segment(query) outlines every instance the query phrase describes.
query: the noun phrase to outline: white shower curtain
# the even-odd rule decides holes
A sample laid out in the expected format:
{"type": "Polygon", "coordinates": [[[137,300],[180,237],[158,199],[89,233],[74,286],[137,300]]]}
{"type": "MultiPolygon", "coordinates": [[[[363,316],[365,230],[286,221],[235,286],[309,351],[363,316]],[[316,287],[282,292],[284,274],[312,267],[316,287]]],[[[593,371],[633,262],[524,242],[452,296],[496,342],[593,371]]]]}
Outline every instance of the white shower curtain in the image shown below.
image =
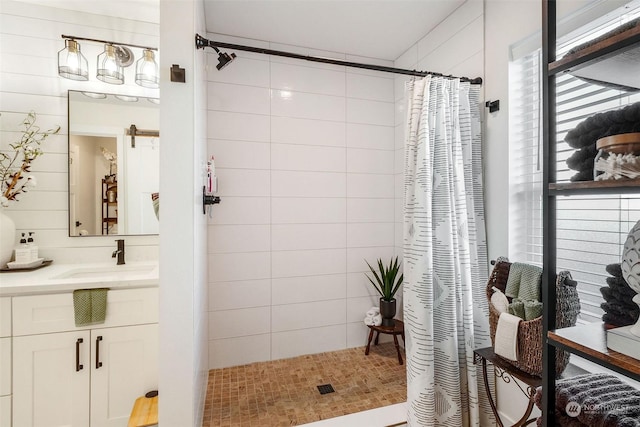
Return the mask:
{"type": "Polygon", "coordinates": [[[484,293],[487,277],[487,262],[482,183],[481,132],[479,101],[480,86],[454,79],[430,76],[408,84],[407,93],[408,106],[405,151],[404,248],[404,315],[407,338],[408,426],[478,426],[491,418],[478,367],[473,364],[473,349],[490,346],[487,304],[484,293]]]}

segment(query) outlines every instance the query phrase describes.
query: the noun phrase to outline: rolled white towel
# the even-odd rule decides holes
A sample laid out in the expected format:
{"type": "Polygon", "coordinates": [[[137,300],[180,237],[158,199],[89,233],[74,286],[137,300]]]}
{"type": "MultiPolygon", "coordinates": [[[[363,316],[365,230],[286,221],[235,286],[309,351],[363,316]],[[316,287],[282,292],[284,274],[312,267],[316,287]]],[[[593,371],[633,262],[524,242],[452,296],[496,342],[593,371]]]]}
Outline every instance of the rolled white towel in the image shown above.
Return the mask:
{"type": "Polygon", "coordinates": [[[493,287],[494,292],[491,297],[491,302],[495,309],[500,313],[507,312],[509,304],[509,302],[505,294],[495,287],[493,287]]]}
{"type": "Polygon", "coordinates": [[[382,322],[382,318],[380,314],[376,314],[378,315],[373,316],[372,321],[374,326],[380,326],[382,322]]]}
{"type": "Polygon", "coordinates": [[[364,320],[364,324],[368,326],[370,326],[374,325],[374,323],[373,316],[365,316],[364,320]]]}
{"type": "Polygon", "coordinates": [[[366,312],[366,316],[374,316],[380,313],[379,307],[371,307],[367,313],[366,312]]]}

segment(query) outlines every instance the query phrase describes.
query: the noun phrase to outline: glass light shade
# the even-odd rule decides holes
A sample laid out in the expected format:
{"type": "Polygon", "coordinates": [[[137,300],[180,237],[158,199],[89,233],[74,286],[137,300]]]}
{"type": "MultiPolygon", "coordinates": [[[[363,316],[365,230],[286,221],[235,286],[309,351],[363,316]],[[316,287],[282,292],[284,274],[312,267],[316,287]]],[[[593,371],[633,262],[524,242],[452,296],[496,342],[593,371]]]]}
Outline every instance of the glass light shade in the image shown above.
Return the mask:
{"type": "Polygon", "coordinates": [[[119,95],[115,95],[116,98],[122,101],[127,102],[137,102],[139,98],[135,96],[119,95]]]}
{"type": "Polygon", "coordinates": [[[155,60],[155,56],[153,51],[149,49],[143,49],[143,57],[136,62],[135,83],[143,87],[150,88],[158,88],[159,86],[158,65],[155,60]]]}
{"type": "Polygon", "coordinates": [[[83,95],[93,99],[104,99],[108,96],[107,95],[103,93],[91,92],[82,92],[83,95]]]}
{"type": "Polygon", "coordinates": [[[75,80],[86,81],[88,80],[88,61],[82,54],[80,50],[80,45],[75,40],[69,39],[65,39],[65,48],[58,52],[58,64],[59,76],[69,79],[75,80]]]}
{"type": "Polygon", "coordinates": [[[124,79],[123,68],[118,63],[114,46],[110,44],[105,44],[105,51],[97,57],[97,78],[104,82],[112,84],[124,84],[124,79]]]}

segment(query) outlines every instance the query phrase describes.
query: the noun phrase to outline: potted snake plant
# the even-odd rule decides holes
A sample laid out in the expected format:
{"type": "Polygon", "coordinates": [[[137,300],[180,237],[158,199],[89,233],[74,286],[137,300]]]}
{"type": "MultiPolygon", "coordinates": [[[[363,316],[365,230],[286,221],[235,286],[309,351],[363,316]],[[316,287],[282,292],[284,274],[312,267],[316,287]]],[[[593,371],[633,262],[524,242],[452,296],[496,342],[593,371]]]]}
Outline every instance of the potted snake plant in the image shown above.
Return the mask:
{"type": "Polygon", "coordinates": [[[397,258],[390,260],[388,267],[384,265],[381,259],[376,260],[379,268],[375,269],[365,260],[374,278],[373,280],[368,274],[367,277],[376,290],[380,295],[380,311],[382,319],[382,326],[391,327],[395,326],[394,317],[396,313],[396,300],[394,297],[403,282],[403,273],[398,276],[400,265],[397,258]]]}

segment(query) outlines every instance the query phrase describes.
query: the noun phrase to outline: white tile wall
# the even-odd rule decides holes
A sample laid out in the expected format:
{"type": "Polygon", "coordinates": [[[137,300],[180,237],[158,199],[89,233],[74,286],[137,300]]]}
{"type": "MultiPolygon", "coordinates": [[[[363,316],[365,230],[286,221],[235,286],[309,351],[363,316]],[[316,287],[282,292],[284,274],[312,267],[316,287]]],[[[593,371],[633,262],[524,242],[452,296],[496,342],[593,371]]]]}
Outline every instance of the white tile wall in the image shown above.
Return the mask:
{"type": "Polygon", "coordinates": [[[393,240],[394,224],[390,222],[391,223],[367,223],[361,224],[357,223],[353,224],[348,224],[347,229],[347,245],[349,248],[356,247],[370,247],[379,246],[381,247],[388,246],[389,242],[393,240]]]}
{"type": "Polygon", "coordinates": [[[347,222],[394,222],[394,199],[382,198],[377,199],[373,198],[351,198],[347,200],[347,222]]]}
{"type": "Polygon", "coordinates": [[[270,211],[270,201],[269,197],[245,197],[229,196],[224,198],[224,203],[220,203],[212,214],[211,222],[214,224],[269,224],[271,216],[270,211]]]}
{"type": "Polygon", "coordinates": [[[271,277],[271,256],[270,252],[254,252],[251,253],[210,254],[209,269],[209,280],[213,282],[235,281],[240,280],[263,279],[271,277]]]}
{"type": "Polygon", "coordinates": [[[343,122],[336,122],[288,117],[279,117],[271,116],[271,138],[272,142],[292,144],[299,144],[313,146],[331,146],[344,147],[346,144],[345,129],[347,125],[343,122]]]}
{"type": "Polygon", "coordinates": [[[271,197],[271,205],[272,221],[274,224],[295,223],[313,224],[324,223],[342,223],[347,214],[347,203],[348,199],[343,198],[301,197],[287,197],[289,198],[271,197]]]}
{"type": "Polygon", "coordinates": [[[283,332],[276,332],[272,333],[272,359],[277,359],[293,357],[302,354],[310,354],[338,350],[346,348],[346,329],[345,324],[283,332]]]}
{"type": "MultiPolygon", "coordinates": [[[[363,272],[367,270],[364,260],[389,259],[394,253],[394,214],[395,157],[394,78],[387,75],[368,71],[356,72],[337,66],[243,53],[230,67],[220,72],[210,66],[208,92],[209,151],[215,158],[222,204],[215,206],[209,225],[209,327],[222,330],[210,333],[210,368],[345,348],[364,343],[367,330],[362,323],[364,314],[377,300],[363,272]]],[[[269,48],[341,58],[345,54],[310,51],[304,48],[261,43],[269,48]]],[[[257,46],[259,41],[230,38],[231,42],[257,46]]],[[[227,36],[211,35],[209,39],[226,40],[227,36]]],[[[363,57],[353,61],[372,62],[363,57]]]]}
{"type": "Polygon", "coordinates": [[[365,124],[347,123],[347,134],[346,138],[348,147],[359,148],[377,149],[388,150],[393,148],[394,128],[388,126],[370,125],[365,124]]]}
{"type": "Polygon", "coordinates": [[[343,222],[342,224],[302,224],[272,225],[272,243],[271,247],[273,251],[284,251],[308,249],[325,249],[340,248],[344,247],[346,239],[346,226],[343,222]]]}
{"type": "Polygon", "coordinates": [[[343,273],[346,271],[346,249],[325,249],[323,250],[305,250],[272,252],[272,277],[285,277],[308,276],[343,273]]]}
{"type": "Polygon", "coordinates": [[[209,111],[208,116],[208,138],[220,139],[269,142],[270,136],[270,124],[268,115],[250,114],[243,114],[231,112],[219,111],[209,111]]]}
{"type": "Polygon", "coordinates": [[[272,279],[272,303],[276,305],[291,304],[295,303],[319,301],[344,297],[347,291],[347,278],[345,274],[330,274],[324,275],[308,276],[272,279]]]}
{"type": "MultiPolygon", "coordinates": [[[[385,102],[351,98],[347,98],[347,121],[351,123],[357,123],[379,125],[393,126],[394,122],[394,116],[393,114],[394,106],[393,102],[385,102]]],[[[392,84],[392,80],[389,80],[389,84],[392,84]]]]}
{"type": "Polygon", "coordinates": [[[208,109],[215,111],[238,112],[268,115],[270,110],[269,90],[265,88],[226,83],[208,82],[208,109]]]}
{"type": "Polygon", "coordinates": [[[345,197],[346,193],[346,183],[347,177],[345,173],[328,173],[322,172],[292,171],[271,171],[272,184],[271,191],[272,196],[279,197],[345,197]]]}
{"type": "Polygon", "coordinates": [[[337,147],[312,146],[285,144],[274,144],[271,144],[271,164],[273,170],[319,171],[328,172],[344,172],[345,168],[345,157],[346,149],[337,147]]]}
{"type": "Polygon", "coordinates": [[[394,198],[394,180],[388,175],[365,174],[349,173],[347,176],[347,197],[356,198],[394,198]]]}
{"type": "Polygon", "coordinates": [[[344,325],[346,317],[346,300],[344,298],[332,300],[293,304],[289,304],[278,306],[274,305],[272,308],[272,332],[280,332],[312,328],[340,324],[344,325]]]}
{"type": "Polygon", "coordinates": [[[233,141],[214,139],[210,139],[208,145],[208,151],[216,154],[215,164],[217,168],[252,169],[270,169],[270,144],[263,142],[239,141],[233,141]]]}
{"type": "Polygon", "coordinates": [[[292,91],[341,96],[345,96],[345,73],[341,71],[330,70],[314,68],[308,66],[300,65],[282,64],[273,62],[271,65],[271,88],[292,91]]]}
{"type": "Polygon", "coordinates": [[[271,333],[258,335],[237,337],[225,339],[209,340],[209,369],[213,369],[239,365],[255,362],[271,360],[271,333]]]}
{"type": "Polygon", "coordinates": [[[348,73],[347,74],[347,97],[381,101],[390,102],[394,102],[394,90],[393,86],[389,84],[390,77],[386,77],[368,76],[360,74],[348,73]]]}
{"type": "Polygon", "coordinates": [[[332,96],[314,93],[297,92],[285,90],[271,89],[271,115],[278,116],[335,121],[339,121],[344,120],[345,110],[345,98],[338,96],[332,96]]]}
{"type": "Polygon", "coordinates": [[[209,253],[226,253],[249,252],[265,252],[270,250],[271,242],[271,233],[269,225],[220,225],[212,227],[208,234],[209,253]]]}
{"type": "Polygon", "coordinates": [[[358,173],[391,174],[393,174],[394,168],[394,159],[392,150],[377,150],[354,148],[347,148],[347,172],[358,173]]]}
{"type": "Polygon", "coordinates": [[[210,283],[209,288],[209,307],[214,310],[231,310],[245,308],[264,306],[268,306],[271,298],[271,279],[262,279],[260,280],[252,280],[210,283]]]}
{"type": "Polygon", "coordinates": [[[242,336],[263,334],[270,332],[270,307],[257,307],[253,308],[246,308],[233,310],[215,311],[209,313],[209,339],[215,339],[229,338],[242,336]]]}
{"type": "Polygon", "coordinates": [[[216,171],[218,179],[218,186],[219,188],[218,195],[223,196],[236,196],[249,197],[270,196],[270,182],[271,178],[269,170],[251,169],[229,169],[217,168],[216,171]]]}

